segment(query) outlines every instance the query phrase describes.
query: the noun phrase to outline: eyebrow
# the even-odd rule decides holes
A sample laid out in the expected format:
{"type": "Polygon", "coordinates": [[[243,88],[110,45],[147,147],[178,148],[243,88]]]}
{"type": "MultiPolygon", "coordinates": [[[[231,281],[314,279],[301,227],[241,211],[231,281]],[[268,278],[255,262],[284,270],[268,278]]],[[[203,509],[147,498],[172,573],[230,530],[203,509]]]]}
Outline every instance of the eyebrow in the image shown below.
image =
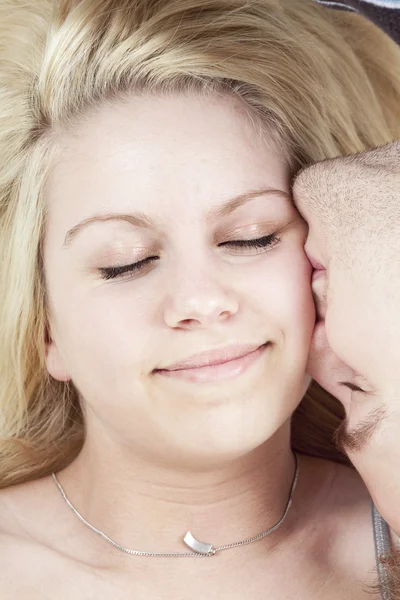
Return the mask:
{"type": "MultiPolygon", "coordinates": [[[[141,228],[157,228],[157,224],[155,220],[148,216],[140,212],[126,214],[120,213],[101,213],[90,216],[77,224],[67,232],[62,248],[69,248],[71,243],[78,233],[91,224],[97,222],[115,221],[118,220],[127,222],[136,227],[141,228]]],[[[220,207],[211,210],[207,217],[208,222],[214,222],[230,214],[239,207],[256,198],[266,195],[280,196],[292,203],[291,195],[283,190],[267,187],[248,191],[233,198],[220,207]]]]}

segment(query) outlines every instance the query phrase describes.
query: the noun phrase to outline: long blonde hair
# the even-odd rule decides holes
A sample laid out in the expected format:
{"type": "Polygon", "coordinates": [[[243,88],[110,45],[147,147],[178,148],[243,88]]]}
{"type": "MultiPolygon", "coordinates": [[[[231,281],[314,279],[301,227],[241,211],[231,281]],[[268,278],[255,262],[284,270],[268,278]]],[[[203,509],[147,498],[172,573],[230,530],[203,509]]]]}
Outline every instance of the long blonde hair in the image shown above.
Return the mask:
{"type": "MultiPolygon", "coordinates": [[[[0,488],[44,476],[69,464],[80,451],[84,437],[84,420],[74,384],[56,381],[48,375],[45,364],[48,312],[41,246],[47,214],[42,191],[54,158],[58,132],[79,126],[79,120],[100,104],[134,92],[162,93],[189,90],[230,93],[239,99],[258,123],[277,136],[293,172],[308,163],[333,156],[365,150],[400,137],[400,50],[382,32],[357,15],[332,11],[307,0],[62,0],[0,0],[0,488]]],[[[339,402],[313,383],[293,417],[293,445],[298,451],[339,461],[344,460],[332,444],[332,435],[343,416],[339,402]]]]}

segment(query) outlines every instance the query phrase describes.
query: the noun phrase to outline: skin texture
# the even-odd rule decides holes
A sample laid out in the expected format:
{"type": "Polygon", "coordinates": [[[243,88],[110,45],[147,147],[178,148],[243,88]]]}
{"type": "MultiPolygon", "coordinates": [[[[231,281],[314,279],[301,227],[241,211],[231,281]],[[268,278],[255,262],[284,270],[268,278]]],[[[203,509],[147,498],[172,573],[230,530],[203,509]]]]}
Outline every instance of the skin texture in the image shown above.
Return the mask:
{"type": "MultiPolygon", "coordinates": [[[[273,145],[258,136],[239,105],[227,98],[196,98],[188,95],[159,98],[140,96],[102,108],[60,141],[61,153],[45,189],[48,213],[44,250],[45,270],[51,306],[51,328],[47,351],[47,369],[56,380],[72,380],[80,392],[86,416],[87,436],[80,456],[57,475],[72,503],[90,523],[127,548],[159,552],[184,552],[182,538],[188,530],[199,540],[219,546],[255,536],[278,522],[286,505],[295,468],[290,446],[290,418],[311,381],[306,369],[316,313],[310,283],[311,267],[303,249],[308,228],[291,201],[289,169],[273,145]],[[206,384],[164,378],[153,371],[199,352],[238,343],[267,343],[271,345],[254,365],[239,377],[206,384]],[[77,230],[77,224],[98,213],[137,213],[158,223],[147,228],[109,219],[77,230]],[[115,280],[102,280],[100,269],[128,264],[156,256],[141,272],[115,280]],[[244,249],[230,244],[234,241],[258,238],[276,233],[281,241],[266,249],[244,249]],[[225,215],[220,210],[231,199],[265,188],[270,189],[225,215]]],[[[307,600],[359,600],[370,598],[363,585],[375,582],[375,559],[369,495],[356,471],[345,466],[301,455],[299,481],[288,516],[282,526],[261,541],[221,553],[211,558],[156,559],[123,554],[85,528],[65,503],[50,476],[0,492],[0,588],[10,600],[55,598],[174,599],[265,598],[307,600]]]]}
{"type": "Polygon", "coordinates": [[[135,539],[138,547],[185,551],[179,541],[189,528],[202,541],[231,538],[231,525],[223,518],[227,509],[239,523],[234,537],[245,538],[249,530],[258,533],[260,510],[264,515],[263,522],[276,522],[282,514],[295,468],[289,442],[289,418],[311,381],[305,370],[316,313],[309,284],[311,269],[304,251],[306,226],[290,200],[288,168],[275,149],[259,139],[233,101],[184,97],[158,98],[144,97],[131,99],[99,111],[82,125],[77,136],[64,135],[61,155],[47,185],[48,219],[44,253],[47,284],[51,297],[52,327],[47,357],[48,372],[56,379],[72,379],[81,394],[87,415],[87,438],[80,456],[58,477],[83,509],[89,522],[95,522],[114,539],[135,539]],[[241,343],[263,344],[269,340],[270,346],[257,363],[239,378],[213,383],[202,384],[162,377],[153,370],[169,366],[196,353],[241,343]],[[67,233],[96,212],[143,213],[157,224],[143,229],[121,221],[96,222],[78,232],[63,245],[67,233]],[[154,256],[158,258],[138,273],[105,282],[98,269],[130,264],[154,256]],[[268,187],[278,192],[262,194],[225,216],[208,218],[234,197],[268,187]],[[254,239],[276,233],[282,241],[266,249],[241,249],[225,243],[237,240],[254,239]],[[252,488],[244,514],[241,491],[252,488]],[[141,514],[140,532],[133,516],[141,514]]]}
{"type": "Polygon", "coordinates": [[[347,418],[337,435],[339,445],[344,449],[364,480],[379,510],[395,532],[400,533],[400,442],[400,190],[400,142],[357,155],[321,162],[304,170],[296,177],[293,190],[295,203],[310,227],[305,248],[308,255],[318,261],[325,270],[312,284],[317,310],[317,321],[313,336],[308,367],[309,373],[325,388],[343,402],[347,418]]]}

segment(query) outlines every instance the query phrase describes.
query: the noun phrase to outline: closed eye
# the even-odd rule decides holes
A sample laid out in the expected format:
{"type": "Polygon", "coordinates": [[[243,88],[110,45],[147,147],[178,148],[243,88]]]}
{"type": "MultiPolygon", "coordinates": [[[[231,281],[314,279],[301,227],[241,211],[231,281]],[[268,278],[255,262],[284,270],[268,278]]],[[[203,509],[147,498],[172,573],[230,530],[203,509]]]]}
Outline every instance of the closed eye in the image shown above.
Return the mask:
{"type": "MultiPolygon", "coordinates": [[[[278,243],[281,239],[275,234],[270,234],[270,235],[255,239],[247,240],[237,240],[225,242],[218,244],[221,248],[227,246],[236,248],[241,254],[243,250],[249,249],[258,250],[267,248],[278,243]]],[[[105,280],[120,278],[127,273],[137,273],[153,262],[159,260],[159,256],[151,256],[134,264],[117,267],[99,268],[102,278],[105,280]]]]}
{"type": "Polygon", "coordinates": [[[264,236],[260,238],[247,240],[238,240],[220,243],[219,246],[227,246],[225,245],[233,246],[239,248],[251,248],[260,249],[268,247],[274,245],[280,241],[280,238],[275,234],[269,234],[271,235],[264,236]]]}
{"type": "Polygon", "coordinates": [[[119,267],[115,267],[101,268],[99,270],[103,279],[108,280],[117,278],[126,273],[137,272],[139,271],[152,262],[160,258],[157,256],[152,256],[140,261],[132,264],[119,267]]]}

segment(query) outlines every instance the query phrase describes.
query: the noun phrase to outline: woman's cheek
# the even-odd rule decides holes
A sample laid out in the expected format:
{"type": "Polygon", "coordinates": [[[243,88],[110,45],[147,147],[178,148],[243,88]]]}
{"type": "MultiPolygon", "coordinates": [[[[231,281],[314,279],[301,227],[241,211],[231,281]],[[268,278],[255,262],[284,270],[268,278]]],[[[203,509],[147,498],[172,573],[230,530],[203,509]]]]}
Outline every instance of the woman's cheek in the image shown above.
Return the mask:
{"type": "Polygon", "coordinates": [[[312,293],[311,282],[312,268],[303,250],[295,249],[287,255],[285,262],[280,268],[281,279],[279,303],[285,307],[285,311],[287,318],[286,328],[300,334],[305,343],[309,346],[316,319],[316,312],[315,305],[312,293]]]}

